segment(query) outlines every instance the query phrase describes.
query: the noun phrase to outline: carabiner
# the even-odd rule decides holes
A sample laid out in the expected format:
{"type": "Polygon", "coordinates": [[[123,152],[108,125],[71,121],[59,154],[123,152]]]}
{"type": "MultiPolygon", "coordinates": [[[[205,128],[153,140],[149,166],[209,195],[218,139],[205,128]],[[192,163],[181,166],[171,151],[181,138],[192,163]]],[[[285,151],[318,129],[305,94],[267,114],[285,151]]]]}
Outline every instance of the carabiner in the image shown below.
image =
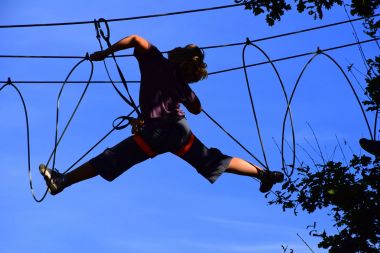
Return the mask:
{"type": "Polygon", "coordinates": [[[101,19],[98,19],[97,24],[100,34],[104,40],[108,43],[110,39],[110,29],[108,23],[109,22],[105,19],[103,18],[99,18],[101,19]],[[104,32],[101,26],[101,23],[105,23],[104,24],[106,28],[106,34],[104,34],[104,32]]]}

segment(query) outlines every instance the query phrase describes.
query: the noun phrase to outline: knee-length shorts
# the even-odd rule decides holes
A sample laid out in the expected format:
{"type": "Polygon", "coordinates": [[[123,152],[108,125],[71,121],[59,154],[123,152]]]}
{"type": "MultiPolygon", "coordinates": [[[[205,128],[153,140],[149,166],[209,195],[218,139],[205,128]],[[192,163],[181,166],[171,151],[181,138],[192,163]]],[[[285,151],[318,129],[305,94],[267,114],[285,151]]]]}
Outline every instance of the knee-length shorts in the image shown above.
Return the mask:
{"type": "Polygon", "coordinates": [[[89,161],[91,164],[104,179],[108,181],[112,181],[133,166],[157,155],[169,152],[173,153],[187,162],[196,169],[198,173],[208,180],[210,183],[214,183],[227,168],[232,158],[224,154],[216,148],[207,148],[191,131],[185,118],[176,121],[170,120],[157,120],[143,127],[141,133],[129,137],[113,147],[107,149],[102,153],[89,161]]]}

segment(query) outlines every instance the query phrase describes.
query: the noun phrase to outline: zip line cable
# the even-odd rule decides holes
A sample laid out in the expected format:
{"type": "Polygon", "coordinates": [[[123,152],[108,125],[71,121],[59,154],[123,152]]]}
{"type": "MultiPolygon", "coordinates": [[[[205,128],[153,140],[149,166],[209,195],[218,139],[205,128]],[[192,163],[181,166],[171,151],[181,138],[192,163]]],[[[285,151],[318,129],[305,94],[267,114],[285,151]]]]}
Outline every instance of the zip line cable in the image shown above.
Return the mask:
{"type": "MultiPolygon", "coordinates": [[[[139,16],[122,18],[110,19],[108,19],[108,22],[117,22],[134,20],[143,19],[155,18],[186,14],[193,13],[209,11],[224,9],[236,7],[246,5],[243,3],[239,3],[241,4],[235,4],[227,5],[212,7],[196,9],[181,11],[165,13],[139,16]]],[[[46,23],[27,24],[11,25],[0,25],[0,29],[11,28],[23,28],[40,27],[63,26],[73,25],[94,24],[94,23],[93,19],[92,21],[86,21],[68,22],[46,23]]]]}
{"type": "MultiPolygon", "coordinates": [[[[254,67],[262,65],[269,64],[272,62],[279,62],[311,55],[315,54],[316,50],[311,52],[308,52],[294,55],[280,58],[274,59],[270,62],[271,61],[264,61],[257,63],[246,65],[247,68],[254,67]]],[[[362,41],[341,45],[324,49],[319,49],[325,52],[332,51],[348,47],[355,46],[355,45],[368,43],[380,40],[380,38],[375,38],[362,41]]],[[[36,81],[12,81],[12,83],[17,84],[59,84],[64,81],[46,81],[38,80],[36,81]]],[[[244,68],[244,66],[238,66],[240,67],[236,67],[215,71],[211,72],[207,75],[209,76],[215,75],[219,74],[233,71],[240,70],[244,68]]],[[[101,81],[91,81],[91,83],[96,84],[108,84],[112,82],[103,80],[101,81]]],[[[83,84],[87,81],[67,81],[67,83],[76,84],[83,84]]],[[[134,80],[127,80],[128,83],[140,83],[140,81],[134,80]]],[[[119,84],[124,82],[122,81],[112,81],[119,84]]],[[[1,83],[7,83],[4,81],[1,83]]]]}
{"type": "MultiPolygon", "coordinates": [[[[290,36],[303,33],[312,31],[326,28],[336,26],[353,22],[365,19],[363,17],[354,19],[332,23],[325,25],[308,28],[291,32],[279,34],[271,36],[255,39],[249,42],[253,43],[263,41],[270,40],[278,38],[290,36]]],[[[52,56],[40,55],[42,56],[34,55],[0,55],[0,58],[18,58],[41,59],[82,59],[82,56],[52,56]]],[[[236,43],[224,44],[199,47],[204,50],[211,49],[238,46],[244,45],[247,42],[240,42],[236,43]]],[[[115,55],[116,58],[129,57],[134,56],[130,54],[122,54],[120,55],[115,55]]],[[[376,14],[372,17],[380,16],[380,14],[376,14]]],[[[169,51],[164,51],[161,53],[166,53],[169,51]]],[[[95,23],[95,21],[92,22],[95,23]]]]}

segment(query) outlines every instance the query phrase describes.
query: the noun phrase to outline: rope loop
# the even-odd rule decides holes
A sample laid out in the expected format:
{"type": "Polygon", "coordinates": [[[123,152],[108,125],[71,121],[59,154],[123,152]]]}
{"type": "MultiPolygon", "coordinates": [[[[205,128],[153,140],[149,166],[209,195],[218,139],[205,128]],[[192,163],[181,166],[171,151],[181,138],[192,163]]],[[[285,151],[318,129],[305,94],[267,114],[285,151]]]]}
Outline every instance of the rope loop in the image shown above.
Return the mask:
{"type": "MultiPolygon", "coordinates": [[[[138,108],[138,107],[135,102],[129,91],[128,85],[123,73],[117,61],[114,53],[112,53],[112,57],[116,66],[119,75],[128,96],[128,98],[122,94],[122,92],[118,89],[113,81],[109,72],[105,61],[103,61],[107,74],[115,90],[122,99],[130,106],[135,110],[138,116],[138,118],[142,118],[141,113],[138,108]]],[[[96,32],[96,37],[98,40],[101,50],[103,50],[103,46],[99,36],[101,36],[106,43],[108,47],[112,47],[110,40],[110,28],[107,20],[103,18],[99,18],[99,19],[94,21],[95,28],[96,32]],[[106,29],[106,33],[105,34],[101,26],[101,22],[105,25],[106,29]]]]}

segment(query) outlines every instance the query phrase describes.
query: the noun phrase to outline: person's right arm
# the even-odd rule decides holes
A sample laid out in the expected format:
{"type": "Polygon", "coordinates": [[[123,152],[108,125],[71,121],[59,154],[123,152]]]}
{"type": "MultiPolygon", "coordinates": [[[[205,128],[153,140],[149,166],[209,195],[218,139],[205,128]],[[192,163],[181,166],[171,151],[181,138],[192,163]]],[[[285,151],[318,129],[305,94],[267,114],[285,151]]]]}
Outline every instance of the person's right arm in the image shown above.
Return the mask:
{"type": "Polygon", "coordinates": [[[100,61],[104,60],[107,56],[118,51],[130,48],[134,48],[138,51],[142,53],[143,53],[149,49],[151,45],[147,40],[137,35],[131,35],[122,39],[114,44],[110,47],[105,50],[101,51],[98,51],[90,55],[90,60],[95,61],[100,61]]]}

